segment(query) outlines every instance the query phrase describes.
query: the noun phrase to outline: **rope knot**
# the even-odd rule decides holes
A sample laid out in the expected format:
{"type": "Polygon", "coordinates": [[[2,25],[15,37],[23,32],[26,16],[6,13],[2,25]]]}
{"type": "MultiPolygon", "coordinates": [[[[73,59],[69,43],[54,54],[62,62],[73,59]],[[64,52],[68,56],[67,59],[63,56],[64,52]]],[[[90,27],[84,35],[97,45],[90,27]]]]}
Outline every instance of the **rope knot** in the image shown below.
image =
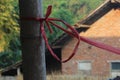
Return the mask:
{"type": "Polygon", "coordinates": [[[69,61],[75,54],[78,48],[80,41],[81,40],[87,43],[103,49],[113,52],[117,54],[120,54],[120,49],[115,48],[104,44],[93,41],[89,39],[85,38],[81,36],[79,36],[79,33],[71,26],[67,23],[59,19],[53,18],[48,18],[50,15],[52,10],[52,6],[50,6],[52,5],[48,6],[47,11],[45,17],[46,18],[35,18],[31,17],[27,18],[21,18],[27,20],[33,20],[41,22],[40,23],[40,31],[43,38],[45,42],[48,49],[53,57],[59,61],[64,63],[65,62],[69,61]],[[61,30],[74,37],[77,38],[78,41],[77,42],[74,49],[73,50],[73,51],[70,56],[66,59],[64,60],[60,60],[60,59],[53,51],[50,46],[48,42],[44,28],[44,25],[45,23],[48,28],[51,34],[53,31],[50,25],[48,24],[51,24],[55,27],[61,30]],[[61,26],[53,22],[56,21],[63,23],[68,29],[67,30],[65,29],[61,26]]]}
{"type": "Polygon", "coordinates": [[[52,6],[50,6],[52,5],[48,6],[47,11],[45,17],[46,18],[36,18],[32,17],[24,18],[21,19],[28,20],[33,20],[41,22],[40,23],[40,31],[43,38],[45,42],[47,47],[51,54],[54,58],[61,62],[66,62],[70,60],[75,54],[75,53],[77,50],[78,46],[80,42],[80,38],[78,32],[68,24],[65,22],[59,19],[53,18],[49,18],[50,15],[52,11],[52,6]],[[59,58],[58,57],[53,51],[50,46],[47,39],[44,27],[44,24],[46,24],[46,27],[47,25],[49,31],[50,31],[51,34],[53,31],[50,25],[51,24],[55,27],[60,28],[58,29],[62,30],[72,36],[78,39],[78,41],[72,53],[67,59],[63,60],[62,60],[59,58]],[[64,24],[69,30],[64,29],[63,27],[53,22],[55,21],[60,22],[64,24]]]}

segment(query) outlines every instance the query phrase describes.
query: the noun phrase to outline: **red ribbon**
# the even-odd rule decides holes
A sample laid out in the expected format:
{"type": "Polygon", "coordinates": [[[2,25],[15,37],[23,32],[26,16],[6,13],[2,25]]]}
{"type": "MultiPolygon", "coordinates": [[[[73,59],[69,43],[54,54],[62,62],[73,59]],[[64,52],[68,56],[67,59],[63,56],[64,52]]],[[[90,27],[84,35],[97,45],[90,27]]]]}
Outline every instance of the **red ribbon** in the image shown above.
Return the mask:
{"type": "Polygon", "coordinates": [[[40,23],[40,30],[41,34],[45,41],[47,47],[53,57],[59,61],[63,63],[64,63],[70,60],[75,54],[79,45],[80,41],[79,33],[73,28],[68,24],[65,22],[59,19],[53,18],[48,18],[51,13],[52,7],[53,6],[48,6],[47,12],[45,18],[35,18],[31,17],[27,18],[23,18],[21,19],[28,20],[33,20],[41,22],[40,23]],[[74,49],[70,56],[66,59],[65,60],[61,60],[53,51],[50,46],[48,42],[48,39],[47,39],[44,27],[44,22],[45,22],[51,34],[52,32],[52,30],[49,24],[49,23],[62,30],[72,36],[78,39],[78,40],[74,49]],[[63,28],[59,25],[53,22],[56,21],[63,23],[69,30],[67,30],[63,28]]]}
{"type": "Polygon", "coordinates": [[[33,20],[41,22],[40,23],[40,28],[41,34],[43,37],[45,41],[47,47],[53,57],[59,61],[63,63],[64,63],[70,60],[75,54],[78,48],[80,41],[81,40],[87,43],[97,47],[100,48],[101,48],[108,51],[118,54],[120,54],[120,49],[115,48],[104,44],[102,43],[96,42],[92,40],[85,38],[81,36],[79,36],[79,33],[72,27],[67,23],[59,19],[53,18],[48,18],[51,13],[52,7],[53,6],[48,6],[47,12],[45,18],[32,18],[34,17],[26,18],[21,18],[27,20],[33,20]],[[67,33],[72,36],[76,38],[77,38],[78,41],[77,42],[73,51],[70,56],[66,59],[64,60],[60,60],[60,59],[53,51],[50,46],[48,42],[48,39],[47,39],[44,27],[44,22],[45,22],[51,34],[53,32],[49,24],[51,24],[67,33]],[[67,30],[63,28],[59,25],[53,22],[56,21],[63,23],[69,30],[67,30]]]}
{"type": "Polygon", "coordinates": [[[85,38],[81,36],[80,35],[80,40],[81,40],[87,43],[102,49],[112,52],[116,54],[120,55],[120,49],[113,47],[109,45],[108,45],[98,42],[85,38]]]}

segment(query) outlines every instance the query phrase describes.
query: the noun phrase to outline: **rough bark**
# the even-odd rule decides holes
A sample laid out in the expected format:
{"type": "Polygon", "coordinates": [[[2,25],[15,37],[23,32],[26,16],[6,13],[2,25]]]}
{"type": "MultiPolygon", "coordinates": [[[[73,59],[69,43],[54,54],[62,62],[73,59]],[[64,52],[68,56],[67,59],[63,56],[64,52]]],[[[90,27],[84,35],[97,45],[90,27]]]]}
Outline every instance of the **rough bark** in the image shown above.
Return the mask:
{"type": "MultiPolygon", "coordinates": [[[[36,21],[25,20],[21,19],[20,25],[21,27],[21,33],[20,31],[21,37],[22,50],[23,66],[23,79],[26,80],[46,80],[46,74],[45,57],[45,50],[44,41],[42,37],[41,36],[39,26],[40,28],[40,23],[36,21]]],[[[42,0],[19,0],[20,13],[20,17],[42,17],[42,0]]]]}

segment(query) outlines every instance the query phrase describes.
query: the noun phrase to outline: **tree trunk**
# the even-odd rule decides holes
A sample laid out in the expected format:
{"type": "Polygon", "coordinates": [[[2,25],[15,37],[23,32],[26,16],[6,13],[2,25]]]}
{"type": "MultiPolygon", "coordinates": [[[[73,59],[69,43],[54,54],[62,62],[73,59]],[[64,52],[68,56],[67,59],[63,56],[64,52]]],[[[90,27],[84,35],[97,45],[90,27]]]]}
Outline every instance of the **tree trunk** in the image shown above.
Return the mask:
{"type": "MultiPolygon", "coordinates": [[[[23,66],[23,79],[26,80],[46,80],[46,74],[45,57],[45,50],[44,41],[42,37],[41,38],[40,29],[40,23],[36,21],[32,20],[21,20],[21,25],[20,23],[21,29],[21,33],[20,31],[21,37],[22,50],[23,66]]],[[[39,17],[43,17],[42,14],[42,0],[19,0],[20,13],[20,17],[36,17],[34,18],[39,17]]]]}

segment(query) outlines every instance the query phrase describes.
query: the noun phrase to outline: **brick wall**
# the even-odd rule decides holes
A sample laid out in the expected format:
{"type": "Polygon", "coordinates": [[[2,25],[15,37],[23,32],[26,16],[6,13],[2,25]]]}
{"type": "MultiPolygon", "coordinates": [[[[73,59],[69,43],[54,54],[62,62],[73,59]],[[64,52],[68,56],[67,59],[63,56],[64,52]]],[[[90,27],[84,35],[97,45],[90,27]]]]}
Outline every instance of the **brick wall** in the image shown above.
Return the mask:
{"type": "MultiPolygon", "coordinates": [[[[77,63],[78,65],[78,61],[85,60],[91,61],[92,63],[92,69],[91,74],[94,75],[103,75],[105,76],[110,75],[110,65],[109,61],[114,60],[120,60],[120,55],[114,54],[110,52],[100,49],[88,44],[81,41],[80,46],[79,44],[79,48],[76,54],[69,62],[65,63],[62,64],[62,72],[66,74],[77,74],[79,73],[77,63]]],[[[119,48],[120,48],[120,10],[118,9],[113,9],[106,14],[93,24],[89,27],[92,27],[85,32],[86,33],[82,33],[79,35],[84,36],[93,40],[94,40],[105,43],[106,44],[119,48]]],[[[72,51],[75,45],[76,41],[76,39],[73,39],[67,43],[62,49],[62,59],[64,59],[68,57],[72,51]]]]}

